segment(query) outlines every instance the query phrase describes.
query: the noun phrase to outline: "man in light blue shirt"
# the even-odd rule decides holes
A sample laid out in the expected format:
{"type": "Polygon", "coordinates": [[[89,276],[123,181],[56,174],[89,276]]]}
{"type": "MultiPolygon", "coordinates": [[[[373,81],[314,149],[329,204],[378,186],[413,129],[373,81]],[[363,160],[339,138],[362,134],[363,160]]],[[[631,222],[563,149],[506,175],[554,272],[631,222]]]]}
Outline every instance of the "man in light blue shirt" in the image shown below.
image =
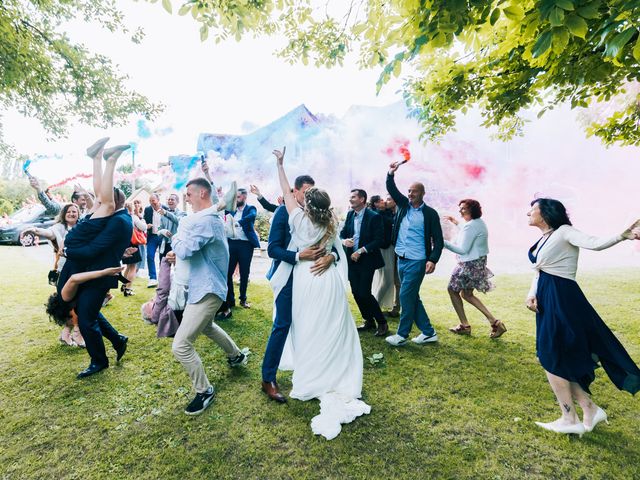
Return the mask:
{"type": "Polygon", "coordinates": [[[387,190],[397,205],[397,211],[392,233],[392,239],[398,259],[398,272],[400,283],[400,292],[401,314],[397,333],[386,338],[387,342],[395,347],[405,345],[414,322],[421,333],[411,340],[415,343],[421,345],[438,341],[438,336],[430,321],[419,294],[421,285],[425,275],[433,272],[440,257],[444,244],[438,213],[424,203],[425,188],[423,184],[414,181],[409,187],[407,196],[402,195],[395,184],[394,173],[403,162],[395,162],[390,165],[386,183],[387,190]]]}
{"type": "Polygon", "coordinates": [[[211,200],[212,190],[210,182],[203,178],[196,178],[187,183],[187,202],[192,205],[194,213],[181,220],[176,234],[172,240],[173,251],[168,253],[166,257],[176,256],[187,263],[190,269],[188,302],[183,314],[183,318],[175,336],[172,347],[173,354],[189,374],[197,394],[184,412],[189,415],[196,415],[201,413],[209,406],[215,395],[214,390],[207,377],[200,358],[193,347],[196,339],[202,332],[219,345],[227,354],[229,366],[233,367],[246,364],[247,358],[225,331],[213,322],[213,318],[227,294],[226,276],[229,262],[229,252],[223,224],[211,200]]]}

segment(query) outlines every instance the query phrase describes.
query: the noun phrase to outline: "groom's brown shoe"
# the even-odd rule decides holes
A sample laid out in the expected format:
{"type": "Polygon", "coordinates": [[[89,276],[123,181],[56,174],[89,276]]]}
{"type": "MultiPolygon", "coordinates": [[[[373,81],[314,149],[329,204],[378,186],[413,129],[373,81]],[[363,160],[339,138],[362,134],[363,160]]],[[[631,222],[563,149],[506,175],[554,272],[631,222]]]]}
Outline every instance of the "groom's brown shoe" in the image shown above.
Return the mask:
{"type": "Polygon", "coordinates": [[[376,329],[376,323],[373,321],[369,320],[365,320],[363,324],[357,327],[358,332],[362,332],[376,329]]]}
{"type": "Polygon", "coordinates": [[[279,403],[286,403],[287,401],[286,397],[280,392],[278,386],[276,382],[270,382],[262,381],[262,391],[266,393],[269,398],[279,403]]]}

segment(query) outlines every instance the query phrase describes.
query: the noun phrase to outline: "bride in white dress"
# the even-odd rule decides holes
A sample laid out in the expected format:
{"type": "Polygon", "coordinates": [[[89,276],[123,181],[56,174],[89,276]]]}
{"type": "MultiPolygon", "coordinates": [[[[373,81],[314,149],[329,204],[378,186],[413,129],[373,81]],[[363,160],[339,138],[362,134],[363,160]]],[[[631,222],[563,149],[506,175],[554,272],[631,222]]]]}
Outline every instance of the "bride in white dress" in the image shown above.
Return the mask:
{"type": "Polygon", "coordinates": [[[312,419],[311,426],[314,433],[331,440],[341,432],[341,424],[349,423],[359,416],[370,412],[370,406],[360,400],[363,374],[363,357],[355,323],[350,311],[347,299],[347,261],[341,243],[337,237],[337,220],[330,206],[330,198],[325,191],[315,188],[306,191],[304,209],[297,203],[293,195],[283,167],[285,148],[281,151],[273,150],[277,160],[279,177],[289,218],[291,241],[287,250],[299,250],[316,245],[323,245],[329,252],[334,246],[339,256],[337,263],[320,275],[315,275],[310,271],[313,261],[298,261],[295,266],[282,261],[270,281],[276,298],[293,270],[292,323],[279,368],[283,370],[293,370],[291,397],[304,401],[316,398],[320,400],[320,414],[312,419]]]}

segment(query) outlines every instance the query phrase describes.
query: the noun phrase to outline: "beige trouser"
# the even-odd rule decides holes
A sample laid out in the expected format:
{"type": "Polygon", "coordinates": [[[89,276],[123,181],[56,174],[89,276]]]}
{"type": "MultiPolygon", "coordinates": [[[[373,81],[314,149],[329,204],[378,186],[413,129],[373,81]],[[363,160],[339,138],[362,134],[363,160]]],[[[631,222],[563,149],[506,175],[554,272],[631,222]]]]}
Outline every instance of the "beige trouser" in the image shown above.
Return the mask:
{"type": "Polygon", "coordinates": [[[235,357],[241,352],[235,343],[225,331],[212,321],[223,300],[213,294],[208,294],[196,304],[187,304],[184,311],[182,321],[176,333],[172,346],[172,351],[175,357],[184,367],[191,379],[197,393],[203,393],[211,386],[203,368],[202,362],[194,347],[194,342],[199,335],[203,333],[220,346],[228,357],[235,357]]]}

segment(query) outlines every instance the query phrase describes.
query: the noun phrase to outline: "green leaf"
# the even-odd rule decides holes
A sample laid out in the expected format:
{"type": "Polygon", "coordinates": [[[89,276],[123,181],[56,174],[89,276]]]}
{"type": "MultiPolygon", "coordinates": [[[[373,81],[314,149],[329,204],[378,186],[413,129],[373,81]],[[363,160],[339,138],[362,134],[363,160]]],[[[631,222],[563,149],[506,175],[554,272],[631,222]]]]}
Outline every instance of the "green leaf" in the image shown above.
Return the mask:
{"type": "Polygon", "coordinates": [[[369,26],[366,22],[362,22],[364,23],[357,24],[352,27],[352,31],[353,35],[357,36],[363,33],[369,26]]]}
{"type": "Polygon", "coordinates": [[[564,10],[562,10],[562,9],[557,7],[552,9],[550,14],[549,19],[551,26],[555,27],[559,27],[564,25],[564,10]]]}
{"type": "Polygon", "coordinates": [[[490,19],[490,25],[492,26],[496,25],[495,24],[498,20],[500,16],[500,10],[499,8],[495,8],[491,14],[490,19]]]}
{"type": "Polygon", "coordinates": [[[183,16],[187,14],[191,9],[192,8],[192,4],[190,3],[186,3],[181,6],[178,12],[178,15],[183,16]]]}
{"type": "Polygon", "coordinates": [[[172,14],[172,7],[171,0],[162,0],[162,5],[165,10],[170,14],[172,14]]]}
{"type": "Polygon", "coordinates": [[[574,36],[585,39],[588,31],[588,25],[584,19],[577,15],[571,15],[566,18],[566,25],[569,30],[574,36]]]}
{"type": "Polygon", "coordinates": [[[518,5],[512,5],[505,8],[503,11],[505,15],[509,20],[516,21],[520,21],[524,16],[524,12],[523,8],[518,5]]]}
{"type": "Polygon", "coordinates": [[[640,36],[639,36],[633,49],[633,56],[636,60],[640,62],[640,36]]]}
{"type": "Polygon", "coordinates": [[[539,57],[547,51],[551,45],[552,37],[552,31],[546,31],[540,35],[537,40],[532,50],[532,56],[535,58],[539,57]]]}
{"type": "Polygon", "coordinates": [[[203,42],[207,40],[209,32],[207,25],[202,25],[200,28],[200,40],[203,42]]]}
{"type": "Polygon", "coordinates": [[[570,11],[572,11],[576,8],[571,0],[555,0],[555,4],[559,7],[565,10],[570,11]]]}
{"type": "Polygon", "coordinates": [[[568,44],[570,38],[570,34],[568,30],[563,27],[553,29],[553,35],[552,46],[553,52],[559,55],[564,51],[568,44]]]}
{"type": "Polygon", "coordinates": [[[605,52],[605,56],[613,58],[617,57],[621,52],[625,45],[629,42],[632,37],[637,31],[635,27],[631,27],[618,34],[606,45],[605,52]]]}
{"type": "Polygon", "coordinates": [[[577,14],[586,19],[596,19],[600,17],[599,11],[600,1],[595,1],[587,4],[577,9],[577,14]]]}

